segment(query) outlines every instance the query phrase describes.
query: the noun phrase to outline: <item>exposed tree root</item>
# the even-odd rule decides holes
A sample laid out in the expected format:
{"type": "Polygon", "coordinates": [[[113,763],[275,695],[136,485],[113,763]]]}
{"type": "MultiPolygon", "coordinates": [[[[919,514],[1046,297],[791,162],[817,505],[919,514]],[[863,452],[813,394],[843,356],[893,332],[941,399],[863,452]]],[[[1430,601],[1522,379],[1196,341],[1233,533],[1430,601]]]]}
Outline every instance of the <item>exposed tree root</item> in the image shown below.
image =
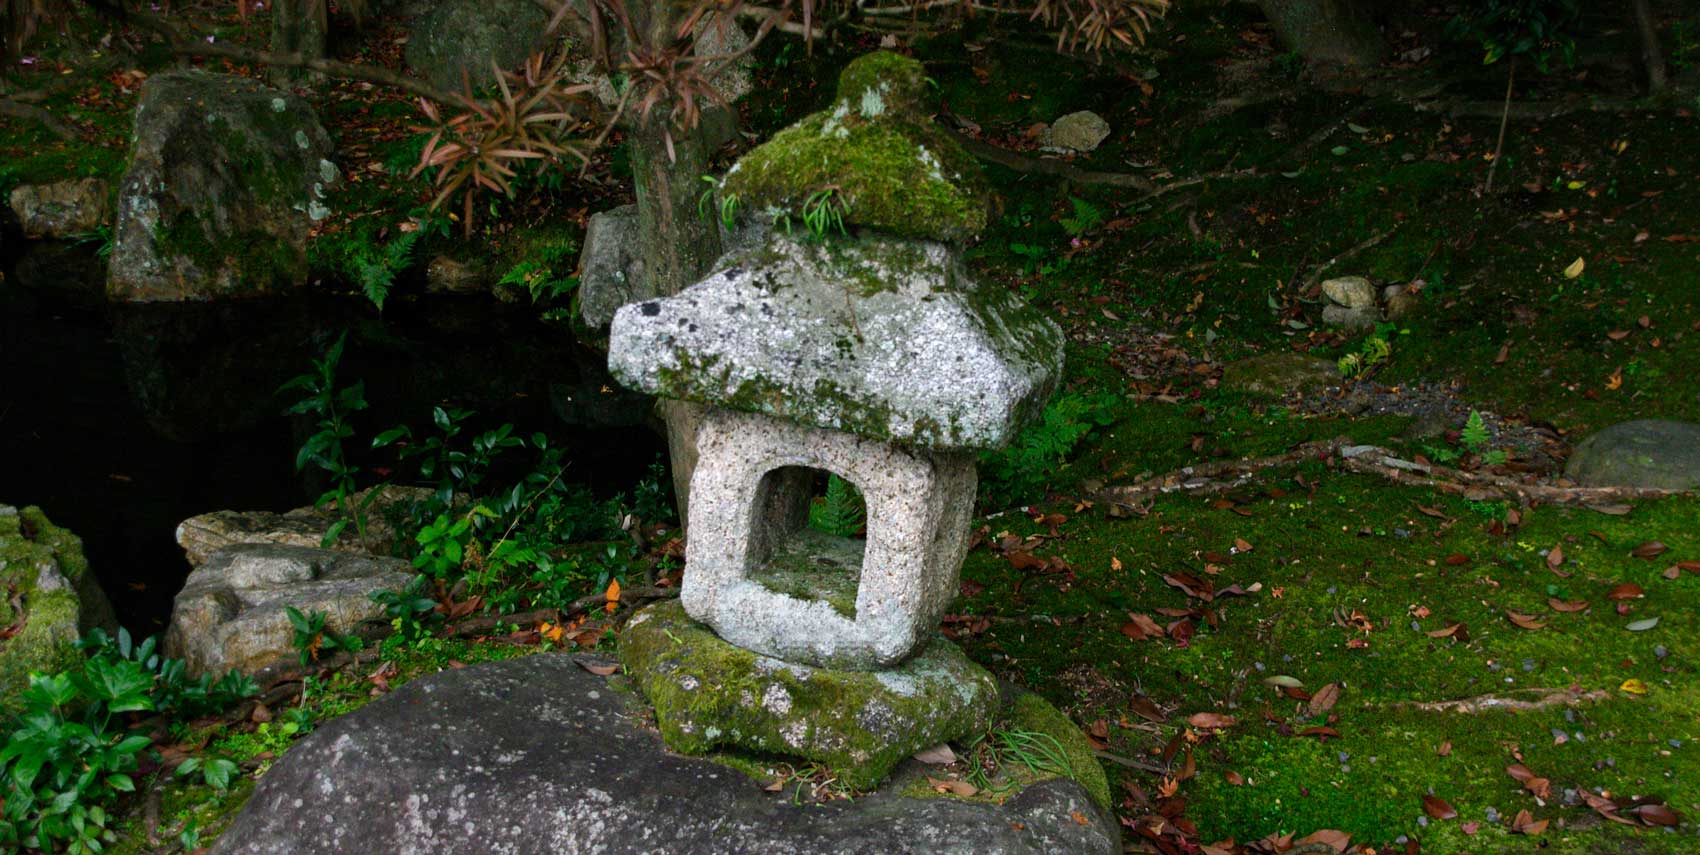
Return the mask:
{"type": "Polygon", "coordinates": [[[19,119],[36,121],[61,138],[70,141],[78,140],[81,135],[75,127],[60,119],[44,108],[12,98],[0,98],[0,115],[19,119]]]}
{"type": "Polygon", "coordinates": [[[1185,467],[1163,475],[1147,478],[1130,485],[1106,487],[1093,494],[1092,498],[1098,501],[1129,505],[1158,496],[1177,492],[1189,495],[1207,495],[1232,490],[1252,481],[1258,473],[1268,469],[1290,466],[1308,459],[1322,459],[1332,456],[1348,443],[1344,437],[1306,443],[1286,453],[1251,459],[1222,461],[1185,467]]]}
{"type": "Polygon", "coordinates": [[[1345,437],[1306,443],[1286,453],[1245,460],[1222,461],[1186,467],[1128,485],[1106,487],[1091,494],[1096,501],[1130,505],[1164,494],[1207,495],[1230,491],[1249,483],[1263,470],[1293,465],[1304,460],[1335,457],[1343,470],[1377,476],[1403,485],[1427,488],[1476,500],[1516,500],[1523,504],[1543,504],[1587,507],[1689,494],[1688,491],[1623,487],[1571,487],[1532,483],[1493,473],[1463,470],[1401,459],[1388,449],[1366,445],[1350,445],[1345,437]]]}
{"type": "Polygon", "coordinates": [[[1528,689],[1515,693],[1526,697],[1515,697],[1488,695],[1456,700],[1425,702],[1402,702],[1389,705],[1394,708],[1413,709],[1426,712],[1473,714],[1498,711],[1531,712],[1560,707],[1570,707],[1607,700],[1611,697],[1609,692],[1599,690],[1584,692],[1555,689],[1528,689]]]}

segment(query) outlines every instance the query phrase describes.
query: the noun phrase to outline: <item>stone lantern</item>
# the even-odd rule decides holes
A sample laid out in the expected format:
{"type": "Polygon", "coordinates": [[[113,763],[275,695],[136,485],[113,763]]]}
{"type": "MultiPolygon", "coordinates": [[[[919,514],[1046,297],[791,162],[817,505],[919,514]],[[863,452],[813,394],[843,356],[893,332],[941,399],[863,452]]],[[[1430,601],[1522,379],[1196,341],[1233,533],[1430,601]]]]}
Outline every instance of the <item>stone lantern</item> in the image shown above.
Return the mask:
{"type": "Polygon", "coordinates": [[[731,667],[644,644],[646,615],[635,617],[625,642],[627,666],[652,702],[669,743],[686,751],[723,743],[850,763],[875,780],[899,757],[984,724],[996,702],[995,683],[935,631],[956,593],[975,499],[977,454],[1006,444],[1041,411],[1062,373],[1062,337],[1058,327],[1004,288],[982,286],[966,273],[958,247],[984,227],[988,206],[973,162],[920,111],[924,81],[918,63],[884,52],[861,58],[845,69],[834,106],[784,131],[737,162],[721,187],[722,204],[743,217],[741,243],[706,278],[676,295],[623,306],[612,322],[609,363],[614,376],[629,387],[704,407],[690,498],[682,609],[722,641],[765,660],[731,667]],[[740,684],[752,668],[903,696],[857,700],[892,712],[847,720],[809,714],[796,699],[812,695],[808,688],[777,682],[743,699],[705,701],[715,686],[740,684]],[[866,545],[807,526],[815,479],[822,469],[849,481],[866,499],[866,545]],[[903,709],[918,691],[946,707],[903,709]],[[844,227],[820,230],[825,205],[844,227]],[[882,743],[844,752],[876,730],[882,743]]]}

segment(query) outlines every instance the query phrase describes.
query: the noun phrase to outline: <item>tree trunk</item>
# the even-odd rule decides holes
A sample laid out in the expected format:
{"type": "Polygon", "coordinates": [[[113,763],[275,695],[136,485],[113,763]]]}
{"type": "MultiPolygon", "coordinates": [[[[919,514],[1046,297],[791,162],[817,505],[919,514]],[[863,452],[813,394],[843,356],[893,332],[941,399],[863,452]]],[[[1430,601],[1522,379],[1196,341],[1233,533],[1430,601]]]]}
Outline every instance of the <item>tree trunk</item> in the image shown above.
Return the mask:
{"type": "MultiPolygon", "coordinates": [[[[671,295],[691,285],[708,273],[722,251],[717,222],[699,214],[697,203],[704,186],[700,176],[709,174],[712,148],[705,129],[711,125],[706,116],[697,128],[687,131],[672,129],[673,144],[670,153],[665,134],[669,130],[664,110],[657,108],[650,119],[635,127],[631,139],[639,219],[639,247],[646,275],[651,276],[655,294],[671,295]]],[[[667,424],[672,476],[681,523],[687,523],[690,482],[697,460],[695,436],[701,408],[684,402],[663,401],[661,411],[667,424]]]]}
{"type": "MultiPolygon", "coordinates": [[[[275,0],[272,10],[271,52],[284,55],[298,54],[304,58],[324,58],[326,49],[327,29],[327,0],[275,0]]],[[[272,83],[281,86],[321,80],[322,75],[304,69],[273,65],[269,72],[272,83]]]]}
{"type": "Polygon", "coordinates": [[[1642,63],[1647,75],[1649,95],[1663,93],[1667,85],[1667,70],[1659,38],[1656,19],[1654,17],[1648,0],[1634,0],[1633,8],[1642,46],[1642,63]]]}
{"type": "Polygon", "coordinates": [[[1285,46],[1297,52],[1308,62],[1352,66],[1374,65],[1382,59],[1385,46],[1378,30],[1361,0],[1257,0],[1285,46]]]}

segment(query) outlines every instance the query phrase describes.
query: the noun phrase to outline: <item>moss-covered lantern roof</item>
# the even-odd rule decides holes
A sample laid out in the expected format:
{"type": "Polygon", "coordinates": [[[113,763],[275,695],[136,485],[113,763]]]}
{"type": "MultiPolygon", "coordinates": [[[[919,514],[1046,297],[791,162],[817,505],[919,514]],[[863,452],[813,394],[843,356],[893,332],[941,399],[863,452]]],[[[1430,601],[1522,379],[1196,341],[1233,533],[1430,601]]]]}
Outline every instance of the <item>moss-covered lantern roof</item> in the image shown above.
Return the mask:
{"type": "Polygon", "coordinates": [[[920,62],[883,50],[858,58],[841,72],[835,101],[829,109],[808,116],[742,157],[728,173],[721,189],[722,199],[734,198],[741,214],[765,220],[789,218],[800,223],[811,197],[831,192],[840,203],[845,226],[872,229],[898,236],[961,243],[975,239],[987,224],[989,201],[977,163],[924,111],[927,81],[920,62]]]}

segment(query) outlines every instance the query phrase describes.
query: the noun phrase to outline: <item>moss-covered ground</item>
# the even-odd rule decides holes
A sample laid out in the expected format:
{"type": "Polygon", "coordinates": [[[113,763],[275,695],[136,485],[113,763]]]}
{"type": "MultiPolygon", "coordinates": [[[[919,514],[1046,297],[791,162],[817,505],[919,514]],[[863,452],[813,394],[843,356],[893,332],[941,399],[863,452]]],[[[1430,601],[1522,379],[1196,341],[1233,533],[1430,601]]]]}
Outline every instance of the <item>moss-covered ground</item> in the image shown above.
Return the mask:
{"type": "MultiPolygon", "coordinates": [[[[1342,436],[1416,455],[1451,439],[1406,440],[1410,417],[1349,415],[1345,395],[1312,396],[1318,407],[1221,389],[1221,367],[1243,357],[1290,350],[1330,359],[1359,349],[1363,336],[1322,325],[1318,277],[1357,273],[1416,294],[1416,309],[1384,331],[1392,350],[1367,378],[1393,399],[1419,384],[1566,442],[1628,417],[1700,418],[1700,289],[1700,130],[1692,90],[1630,108],[1511,120],[1494,192],[1484,193],[1499,117],[1470,107],[1503,94],[1503,72],[1441,36],[1445,20],[1417,10],[1390,27],[1396,50],[1431,49],[1360,80],[1320,80],[1278,49],[1252,4],[1183,4],[1145,51],[1107,63],[1056,58],[1048,41],[974,22],[966,33],[910,46],[936,86],[937,108],[971,138],[1038,157],[1037,124],[1089,108],[1111,123],[1110,139],[1072,168],[1140,177],[1165,193],[988,165],[999,209],[970,259],[983,281],[1019,292],[1061,322],[1069,336],[1068,441],[1032,444],[1020,458],[989,461],[982,528],[949,629],[975,661],[1053,702],[1096,739],[1131,847],[1159,815],[1185,820],[1203,843],[1338,830],[1378,852],[1683,854],[1700,850],[1700,573],[1700,498],[1675,498],[1597,510],[1475,501],[1345,471],[1320,459],[1269,470],[1244,487],[1205,496],[1168,495],[1126,506],[1088,498],[1094,489],[1201,463],[1283,453],[1303,442],[1342,436]],[[1526,786],[1506,770],[1517,764],[1548,783],[1526,786]],[[1520,810],[1545,829],[1513,827],[1520,810]]],[[[421,144],[405,103],[341,85],[315,96],[344,153],[345,186],[326,235],[387,241],[429,191],[403,179],[421,144]]],[[[71,148],[13,122],[0,139],[0,184],[41,174],[117,172],[128,116],[117,83],[106,77],[53,92],[100,144],[71,148]]],[[[838,69],[869,40],[846,49],[769,43],[756,56],[760,84],[742,106],[747,127],[763,137],[828,104],[838,69]]],[[[498,250],[530,227],[573,228],[627,175],[618,148],[592,170],[593,180],[519,198],[478,239],[498,250]]],[[[1634,76],[1608,63],[1523,79],[1518,100],[1554,102],[1631,93],[1634,76]]],[[[1665,14],[1678,81],[1692,81],[1699,17],[1687,4],[1665,14]]],[[[351,673],[308,704],[312,716],[332,715],[366,699],[373,686],[351,673]]],[[[251,724],[214,734],[209,744],[247,761],[274,750],[251,724]]],[[[441,668],[499,646],[421,657],[401,670],[441,668]]],[[[25,72],[39,84],[78,66],[57,58],[25,72]]],[[[190,792],[165,814],[207,809],[206,795],[190,792]]],[[[373,38],[364,49],[391,63],[394,39],[373,38]]]]}

